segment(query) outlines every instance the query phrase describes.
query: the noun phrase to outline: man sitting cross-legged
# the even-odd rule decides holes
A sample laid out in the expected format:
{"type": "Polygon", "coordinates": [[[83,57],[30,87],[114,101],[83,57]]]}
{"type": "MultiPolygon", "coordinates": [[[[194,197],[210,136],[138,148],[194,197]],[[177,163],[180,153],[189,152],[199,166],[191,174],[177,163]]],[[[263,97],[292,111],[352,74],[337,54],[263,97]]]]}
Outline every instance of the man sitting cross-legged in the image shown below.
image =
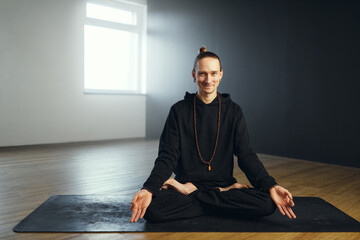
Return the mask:
{"type": "Polygon", "coordinates": [[[130,221],[134,222],[143,217],[150,222],[161,222],[210,214],[227,215],[237,217],[260,217],[272,214],[277,207],[282,214],[292,218],[296,217],[291,208],[294,204],[291,193],[276,183],[274,178],[270,176],[250,146],[249,136],[241,107],[232,101],[229,94],[221,94],[216,91],[224,74],[219,57],[211,52],[207,52],[205,48],[201,48],[195,60],[192,75],[199,90],[194,94],[186,93],[184,100],[178,102],[171,107],[160,139],[159,153],[152,171],[149,177],[139,192],[135,194],[130,208],[133,212],[130,221]],[[233,155],[237,157],[239,167],[246,175],[253,187],[238,183],[233,176],[233,155]],[[170,177],[175,172],[175,179],[170,177]]]}

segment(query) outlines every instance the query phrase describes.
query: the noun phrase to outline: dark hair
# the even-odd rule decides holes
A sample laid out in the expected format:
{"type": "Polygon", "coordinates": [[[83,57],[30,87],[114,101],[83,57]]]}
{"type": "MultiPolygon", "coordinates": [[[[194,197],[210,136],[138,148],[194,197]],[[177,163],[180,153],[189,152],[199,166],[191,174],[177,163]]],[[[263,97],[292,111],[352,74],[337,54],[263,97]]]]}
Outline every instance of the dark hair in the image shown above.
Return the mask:
{"type": "Polygon", "coordinates": [[[221,71],[222,69],[222,67],[220,59],[215,53],[207,51],[206,47],[204,46],[202,47],[198,50],[198,54],[196,58],[195,59],[193,69],[193,71],[195,71],[197,63],[198,63],[198,61],[206,57],[208,57],[215,58],[219,60],[220,68],[221,71]]]}

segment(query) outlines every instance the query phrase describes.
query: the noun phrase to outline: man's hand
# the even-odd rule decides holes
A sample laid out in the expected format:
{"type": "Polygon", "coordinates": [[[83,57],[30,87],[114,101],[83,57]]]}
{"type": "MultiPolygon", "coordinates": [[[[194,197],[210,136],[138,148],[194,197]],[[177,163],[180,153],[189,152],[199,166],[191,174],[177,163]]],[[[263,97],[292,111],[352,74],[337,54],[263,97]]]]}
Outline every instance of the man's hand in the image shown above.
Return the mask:
{"type": "Polygon", "coordinates": [[[278,208],[280,212],[284,215],[286,214],[290,219],[295,218],[296,218],[296,216],[292,210],[291,208],[295,205],[291,194],[288,190],[278,185],[276,185],[269,190],[270,194],[271,197],[274,202],[278,208]]]}
{"type": "Polygon", "coordinates": [[[139,218],[143,218],[143,217],[145,214],[146,210],[150,204],[152,200],[152,193],[145,189],[142,189],[142,190],[135,194],[135,195],[132,201],[130,209],[133,212],[130,221],[131,223],[136,222],[139,218]]]}

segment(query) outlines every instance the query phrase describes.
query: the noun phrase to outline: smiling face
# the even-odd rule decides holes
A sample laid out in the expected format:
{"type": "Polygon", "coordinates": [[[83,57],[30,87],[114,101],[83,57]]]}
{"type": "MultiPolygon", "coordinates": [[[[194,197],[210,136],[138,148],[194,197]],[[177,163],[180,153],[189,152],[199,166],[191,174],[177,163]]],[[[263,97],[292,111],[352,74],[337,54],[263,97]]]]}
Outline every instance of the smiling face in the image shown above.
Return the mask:
{"type": "Polygon", "coordinates": [[[212,95],[217,94],[217,88],[220,82],[223,75],[223,71],[220,67],[220,63],[218,59],[210,57],[206,57],[199,60],[196,65],[195,72],[193,69],[192,74],[194,80],[198,86],[198,93],[203,96],[208,95],[212,95]]]}

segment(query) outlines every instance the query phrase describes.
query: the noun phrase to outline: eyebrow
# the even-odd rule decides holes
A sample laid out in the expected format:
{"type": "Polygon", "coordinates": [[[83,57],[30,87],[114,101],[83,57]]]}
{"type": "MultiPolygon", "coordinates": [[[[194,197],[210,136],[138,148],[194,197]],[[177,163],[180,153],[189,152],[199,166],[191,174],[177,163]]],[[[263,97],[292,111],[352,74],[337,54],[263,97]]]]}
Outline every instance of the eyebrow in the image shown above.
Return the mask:
{"type": "MultiPolygon", "coordinates": [[[[210,71],[210,73],[215,73],[220,72],[216,70],[214,71],[210,71]]],[[[206,73],[206,71],[198,71],[198,73],[206,73]]]]}

